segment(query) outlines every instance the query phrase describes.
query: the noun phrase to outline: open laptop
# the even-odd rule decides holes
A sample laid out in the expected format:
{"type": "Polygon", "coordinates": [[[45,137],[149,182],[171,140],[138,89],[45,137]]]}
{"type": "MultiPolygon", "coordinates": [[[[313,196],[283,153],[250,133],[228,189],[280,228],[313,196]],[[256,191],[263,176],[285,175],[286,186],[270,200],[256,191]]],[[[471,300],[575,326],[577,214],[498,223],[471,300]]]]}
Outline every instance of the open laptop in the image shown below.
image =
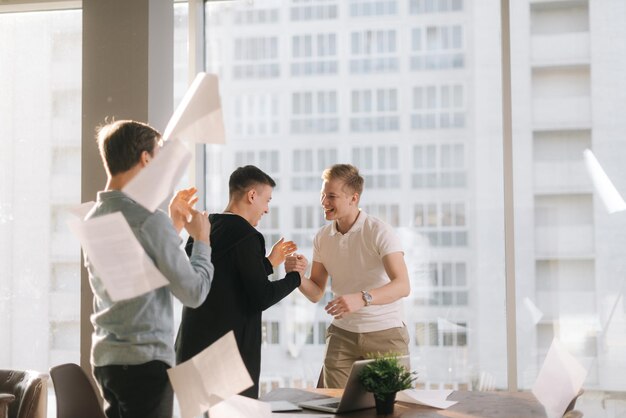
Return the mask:
{"type": "MultiPolygon", "coordinates": [[[[359,375],[361,371],[366,365],[375,360],[371,359],[354,361],[342,396],[343,397],[321,399],[302,402],[298,403],[299,407],[333,413],[340,413],[375,407],[375,401],[372,392],[367,392],[360,382],[359,375]]],[[[409,369],[410,363],[408,356],[403,356],[399,358],[400,363],[409,369]]]]}

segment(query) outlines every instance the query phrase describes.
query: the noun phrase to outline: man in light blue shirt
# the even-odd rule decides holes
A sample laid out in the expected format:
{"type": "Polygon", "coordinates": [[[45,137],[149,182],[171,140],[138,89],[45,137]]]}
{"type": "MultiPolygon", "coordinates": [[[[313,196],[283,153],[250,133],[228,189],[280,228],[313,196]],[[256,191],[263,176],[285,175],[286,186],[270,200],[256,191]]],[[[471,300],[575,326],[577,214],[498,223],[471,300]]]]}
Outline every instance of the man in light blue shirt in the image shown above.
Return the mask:
{"type": "Polygon", "coordinates": [[[144,250],[168,281],[168,285],[131,299],[113,302],[86,254],[86,264],[94,297],[94,312],[91,318],[94,328],[92,339],[91,363],[94,367],[94,375],[107,403],[105,411],[108,418],[171,418],[173,410],[173,393],[166,371],[174,363],[172,294],[188,307],[196,307],[202,304],[209,291],[214,269],[210,261],[211,251],[209,243],[210,225],[207,215],[193,209],[195,189],[182,190],[170,202],[170,217],[160,209],[152,213],[120,191],[158,154],[161,135],[147,124],[125,120],[113,122],[99,129],[97,138],[101,156],[108,177],[105,191],[99,192],[95,208],[87,215],[87,219],[115,212],[121,212],[144,250]],[[181,239],[178,234],[183,226],[195,240],[190,259],[180,247],[181,239]]]}

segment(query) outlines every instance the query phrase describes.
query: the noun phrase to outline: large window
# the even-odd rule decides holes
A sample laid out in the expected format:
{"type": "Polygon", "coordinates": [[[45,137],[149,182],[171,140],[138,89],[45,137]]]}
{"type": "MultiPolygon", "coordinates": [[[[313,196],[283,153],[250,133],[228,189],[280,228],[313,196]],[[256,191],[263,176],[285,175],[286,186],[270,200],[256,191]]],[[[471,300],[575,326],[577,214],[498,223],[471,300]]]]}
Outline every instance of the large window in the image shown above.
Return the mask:
{"type": "MultiPolygon", "coordinates": [[[[206,23],[206,67],[209,72],[222,72],[221,93],[229,138],[224,148],[207,150],[207,160],[218,158],[224,163],[219,174],[207,164],[206,184],[215,183],[216,174],[223,184],[237,166],[256,163],[280,180],[280,187],[275,189],[269,211],[258,229],[266,235],[267,250],[280,235],[296,241],[301,252],[311,259],[313,236],[325,223],[319,200],[322,170],[338,161],[358,165],[366,181],[360,208],[394,226],[403,243],[414,292],[404,303],[414,365],[428,382],[427,387],[469,388],[476,372],[493,374],[498,387],[506,388],[506,338],[504,320],[502,169],[491,161],[501,156],[501,100],[499,79],[499,48],[475,50],[467,35],[479,32],[484,39],[499,40],[498,1],[475,2],[465,11],[462,1],[428,3],[391,0],[310,1],[266,0],[253,2],[207,2],[206,14],[221,25],[206,23]],[[243,77],[229,76],[241,66],[244,55],[251,66],[274,65],[273,77],[243,77]],[[259,11],[277,8],[278,21],[273,26],[253,17],[243,21],[237,16],[256,16],[259,11]],[[482,111],[467,112],[476,96],[482,111]],[[476,24],[473,17],[484,13],[488,16],[476,24]],[[276,163],[263,166],[260,155],[276,163]],[[220,49],[218,43],[232,47],[220,49]]],[[[314,306],[297,291],[264,313],[265,328],[261,378],[263,391],[278,386],[316,385],[324,352],[325,327],[332,320],[322,308],[333,297],[332,293],[314,306]]],[[[220,200],[223,209],[227,195],[207,186],[208,200],[220,200]]]]}
{"type": "MultiPolygon", "coordinates": [[[[68,362],[80,362],[80,247],[67,228],[66,221],[71,218],[67,208],[80,203],[81,147],[81,72],[82,18],[79,10],[39,12],[4,12],[0,6],[0,158],[0,283],[0,369],[32,369],[45,372],[52,366],[68,362]]],[[[54,407],[54,397],[49,395],[51,411],[54,407]]]]}
{"type": "Polygon", "coordinates": [[[518,382],[523,389],[531,387],[553,338],[558,338],[566,349],[590,370],[584,384],[585,395],[578,404],[586,416],[613,417],[623,415],[624,407],[615,399],[624,397],[622,384],[626,363],[621,355],[626,339],[626,312],[623,301],[624,283],[624,249],[626,242],[626,225],[624,213],[609,214],[591,182],[583,160],[583,150],[590,148],[622,196],[626,191],[624,160],[626,156],[625,122],[621,110],[626,102],[623,75],[626,71],[626,32],[622,23],[626,17],[622,2],[599,1],[519,2],[511,13],[525,18],[512,20],[512,34],[526,34],[516,38],[512,51],[525,47],[526,53],[512,55],[513,72],[514,160],[516,219],[516,269],[518,320],[517,329],[518,351],[518,382]]]}
{"type": "MultiPolygon", "coordinates": [[[[367,180],[360,207],[392,225],[402,239],[413,290],[405,305],[413,368],[419,371],[418,387],[458,389],[507,388],[506,357],[503,176],[502,155],[502,116],[499,0],[259,0],[252,2],[210,1],[205,6],[205,47],[206,69],[220,75],[228,145],[205,147],[206,208],[215,212],[225,208],[227,175],[239,164],[258,164],[279,181],[269,213],[260,227],[270,247],[280,235],[295,240],[310,259],[312,236],[324,223],[319,204],[320,173],[335,161],[358,164],[367,180]]],[[[626,191],[625,159],[626,55],[625,10],[621,0],[511,1],[512,74],[517,328],[517,374],[518,386],[530,389],[554,336],[590,370],[578,407],[586,416],[618,417],[624,415],[624,351],[626,312],[624,307],[626,223],[623,213],[608,214],[586,171],[581,152],[591,148],[620,193],[626,191]]],[[[80,250],[64,228],[68,206],[79,202],[80,176],[81,12],[65,11],[0,14],[0,88],[0,334],[6,337],[0,347],[0,367],[46,369],[52,364],[78,360],[80,250]]],[[[330,292],[315,306],[296,293],[264,313],[262,392],[281,386],[303,387],[316,385],[323,357],[325,330],[331,320],[322,308],[333,296],[330,292]]],[[[175,103],[187,87],[187,4],[175,3],[175,103]]]]}

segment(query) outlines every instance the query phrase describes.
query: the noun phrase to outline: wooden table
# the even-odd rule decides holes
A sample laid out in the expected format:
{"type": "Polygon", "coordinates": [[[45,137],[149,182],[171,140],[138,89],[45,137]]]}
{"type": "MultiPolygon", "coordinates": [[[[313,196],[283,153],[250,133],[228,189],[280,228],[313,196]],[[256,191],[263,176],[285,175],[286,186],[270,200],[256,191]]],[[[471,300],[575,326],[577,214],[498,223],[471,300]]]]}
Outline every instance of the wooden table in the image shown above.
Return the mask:
{"type": "MultiPolygon", "coordinates": [[[[400,402],[396,402],[394,414],[386,417],[395,418],[439,418],[443,417],[458,418],[546,418],[547,416],[543,407],[530,392],[488,392],[466,391],[455,391],[447,399],[458,403],[447,409],[441,410],[418,405],[400,402]]],[[[318,399],[327,396],[341,396],[342,389],[312,389],[308,391],[284,388],[279,388],[262,397],[263,401],[286,400],[295,403],[313,399],[318,399]]],[[[363,410],[340,414],[337,417],[362,418],[377,417],[375,408],[363,410]]],[[[318,412],[309,410],[304,410],[300,413],[314,414],[318,412]]],[[[319,412],[321,414],[330,415],[327,413],[319,412]]]]}

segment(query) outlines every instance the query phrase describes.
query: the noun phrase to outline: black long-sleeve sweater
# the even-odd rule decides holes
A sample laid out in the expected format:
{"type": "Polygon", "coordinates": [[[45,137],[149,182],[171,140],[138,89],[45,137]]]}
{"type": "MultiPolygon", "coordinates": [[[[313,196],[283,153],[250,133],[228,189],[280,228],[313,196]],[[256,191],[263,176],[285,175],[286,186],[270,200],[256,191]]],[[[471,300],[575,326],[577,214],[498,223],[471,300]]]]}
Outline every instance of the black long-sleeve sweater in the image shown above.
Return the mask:
{"type": "Polygon", "coordinates": [[[196,355],[231,330],[233,330],[241,356],[255,385],[240,394],[252,398],[258,398],[261,355],[262,329],[262,311],[277,303],[300,285],[301,279],[297,272],[288,273],[282,280],[268,281],[268,277],[273,271],[271,264],[265,256],[265,244],[263,236],[248,222],[241,216],[229,214],[212,214],[208,216],[211,223],[211,232],[212,262],[215,268],[211,289],[204,303],[198,308],[183,308],[182,320],[176,340],[176,356],[177,363],[185,361],[196,355]]]}

